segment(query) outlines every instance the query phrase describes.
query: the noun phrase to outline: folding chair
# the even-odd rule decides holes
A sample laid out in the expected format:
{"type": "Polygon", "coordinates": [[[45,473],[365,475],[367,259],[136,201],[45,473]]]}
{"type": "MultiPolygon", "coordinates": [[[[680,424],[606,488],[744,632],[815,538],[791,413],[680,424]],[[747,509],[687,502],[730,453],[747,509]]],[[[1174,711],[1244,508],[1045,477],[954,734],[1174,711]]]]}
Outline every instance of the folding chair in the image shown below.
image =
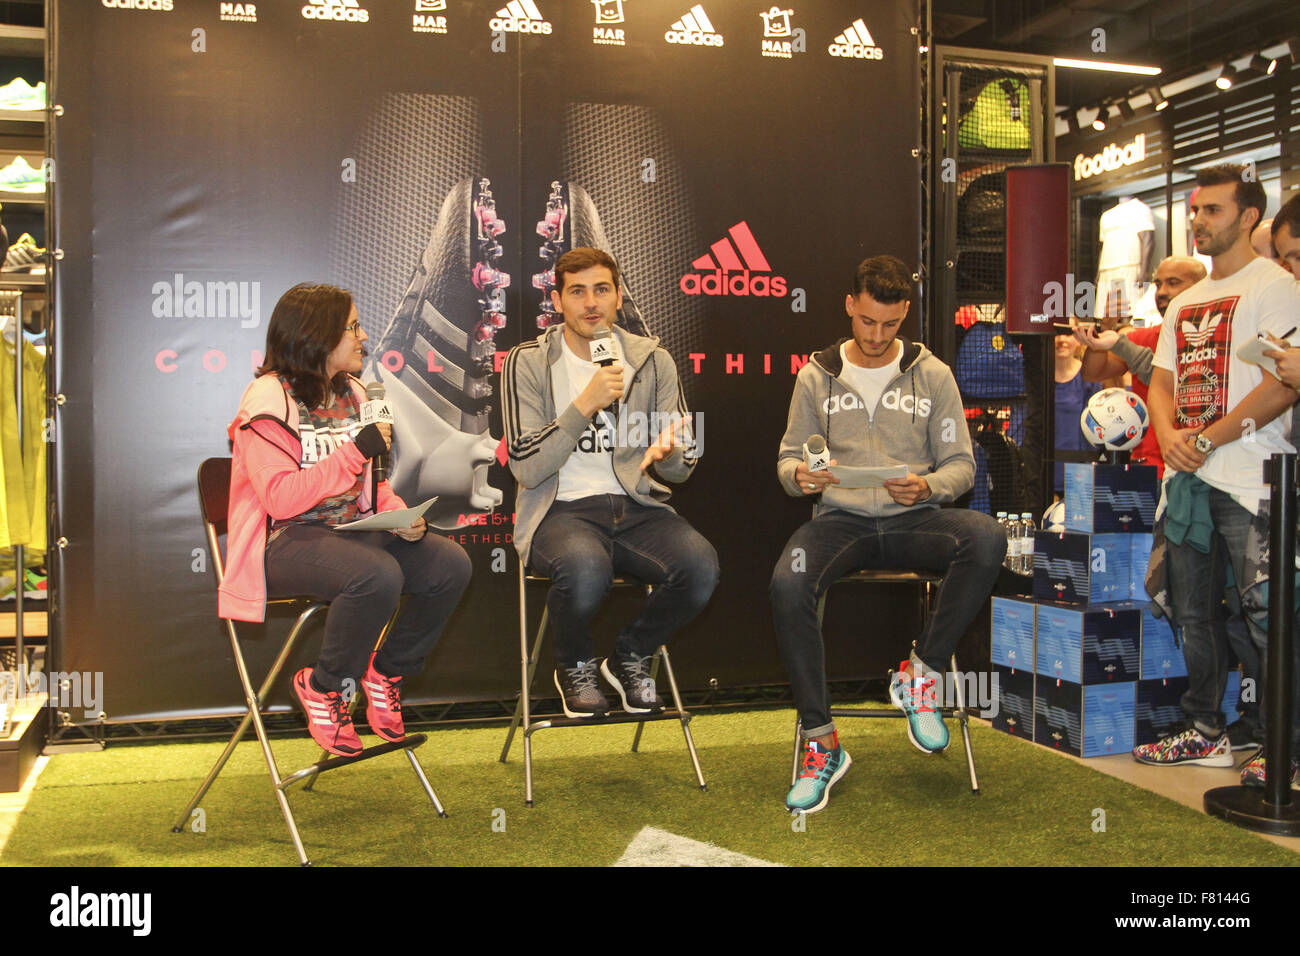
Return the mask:
{"type": "MultiPolygon", "coordinates": [[[[408,735],[403,742],[388,742],[365,748],[358,754],[349,757],[331,756],[325,751],[315,764],[281,777],[262,717],[267,696],[307,623],[329,604],[309,598],[268,599],[267,606],[290,607],[300,612],[258,691],[254,691],[233,621],[224,619],[246,704],[246,713],[225,749],[192,799],[176,820],[171,832],[180,832],[223,768],[251,722],[254,726],[275,790],[276,796],[302,866],[311,866],[286,796],[287,787],[306,778],[304,789],[309,789],[320,773],[400,750],[405,753],[416,776],[440,817],[447,816],[413,751],[428,740],[425,734],[408,735]]],[[[199,468],[198,478],[200,502],[217,584],[221,584],[224,577],[224,564],[218,539],[226,533],[231,464],[231,458],[212,458],[204,461],[199,468]]],[[[387,636],[387,626],[379,644],[387,636]]]]}
{"type": "MultiPolygon", "coordinates": [[[[651,665],[651,677],[657,679],[661,660],[668,679],[673,705],[656,714],[611,713],[602,718],[572,718],[561,716],[535,720],[531,708],[531,687],[544,641],[548,619],[548,610],[544,608],[531,652],[528,645],[528,624],[526,590],[528,584],[550,584],[550,578],[527,573],[521,562],[518,581],[520,614],[519,627],[521,663],[521,693],[500,758],[500,762],[506,762],[516,729],[523,727],[525,763],[525,802],[528,807],[534,806],[533,795],[531,736],[534,732],[551,727],[600,726],[618,723],[634,723],[638,724],[631,748],[632,752],[637,752],[645,722],[673,719],[680,721],[694,771],[700,790],[707,789],[689,726],[692,715],[683,707],[667,648],[662,645],[658,648],[651,665]]],[[[653,587],[626,576],[614,578],[613,588],[644,588],[647,597],[652,593],[653,587]]]]}
{"type": "MultiPolygon", "coordinates": [[[[924,571],[904,571],[863,569],[840,578],[830,586],[846,583],[918,583],[919,606],[922,628],[928,620],[934,587],[942,582],[942,575],[924,571]]],[[[956,717],[960,725],[972,791],[977,796],[980,791],[973,755],[965,697],[955,654],[951,659],[956,706],[952,708],[939,707],[940,716],[956,717]]],[[[884,709],[830,708],[829,715],[833,718],[906,718],[905,714],[897,708],[884,709]]],[[[796,782],[801,754],[805,741],[801,722],[797,717],[791,778],[792,785],[796,782]]],[[[822,625],[829,588],[820,597],[817,608],[818,627],[822,625]]]]}

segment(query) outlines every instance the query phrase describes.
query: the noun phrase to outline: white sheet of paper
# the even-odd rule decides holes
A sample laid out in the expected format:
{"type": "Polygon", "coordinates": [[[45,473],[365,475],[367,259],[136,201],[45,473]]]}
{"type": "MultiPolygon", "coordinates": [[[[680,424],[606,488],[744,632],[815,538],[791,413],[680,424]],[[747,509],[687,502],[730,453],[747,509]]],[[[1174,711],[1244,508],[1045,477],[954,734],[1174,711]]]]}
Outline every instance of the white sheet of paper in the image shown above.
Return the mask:
{"type": "Polygon", "coordinates": [[[408,527],[418,518],[436,501],[438,496],[434,496],[422,504],[406,508],[381,512],[356,521],[334,526],[335,531],[362,531],[395,530],[408,527]]]}
{"type": "MultiPolygon", "coordinates": [[[[1258,365],[1277,378],[1276,361],[1273,359],[1262,354],[1266,351],[1280,348],[1262,336],[1256,336],[1243,344],[1237,351],[1237,357],[1243,361],[1258,365]]],[[[1284,340],[1288,345],[1295,346],[1288,340],[1284,340]]]]}
{"type": "Polygon", "coordinates": [[[840,481],[839,487],[847,489],[868,488],[882,488],[885,480],[903,478],[907,477],[908,470],[905,464],[893,466],[868,467],[843,466],[838,465],[829,467],[830,473],[840,481]]]}

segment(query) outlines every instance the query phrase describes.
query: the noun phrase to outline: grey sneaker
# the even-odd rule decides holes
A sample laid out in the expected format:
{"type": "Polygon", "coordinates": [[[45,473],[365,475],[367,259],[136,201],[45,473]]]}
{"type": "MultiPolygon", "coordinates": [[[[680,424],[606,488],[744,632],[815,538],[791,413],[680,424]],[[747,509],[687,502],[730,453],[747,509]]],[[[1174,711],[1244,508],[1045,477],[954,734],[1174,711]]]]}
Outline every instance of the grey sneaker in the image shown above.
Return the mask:
{"type": "Polygon", "coordinates": [[[617,691],[622,701],[624,710],[628,713],[657,713],[663,711],[663,701],[657,696],[655,682],[650,675],[650,665],[653,655],[641,657],[633,654],[625,658],[604,658],[600,666],[601,672],[617,691]]]}
{"type": "Polygon", "coordinates": [[[577,718],[604,716],[609,708],[609,702],[599,688],[597,673],[598,661],[592,660],[584,662],[580,661],[573,668],[559,667],[554,671],[554,682],[561,695],[561,701],[564,712],[568,717],[577,718]]]}

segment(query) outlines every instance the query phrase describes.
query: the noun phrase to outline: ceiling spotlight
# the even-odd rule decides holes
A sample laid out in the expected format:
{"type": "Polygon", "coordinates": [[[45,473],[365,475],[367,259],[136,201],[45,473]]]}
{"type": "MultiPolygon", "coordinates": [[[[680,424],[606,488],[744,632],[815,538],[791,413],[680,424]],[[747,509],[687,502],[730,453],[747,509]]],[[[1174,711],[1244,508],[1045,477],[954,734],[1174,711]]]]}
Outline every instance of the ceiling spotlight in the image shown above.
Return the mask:
{"type": "Polygon", "coordinates": [[[1117,105],[1122,118],[1127,122],[1133,120],[1135,115],[1135,111],[1126,98],[1119,101],[1117,105]]]}
{"type": "Polygon", "coordinates": [[[1099,132],[1105,131],[1107,127],[1107,122],[1111,117],[1109,110],[1105,105],[1101,105],[1098,114],[1092,124],[1093,129],[1099,132]]]}
{"type": "Polygon", "coordinates": [[[1232,87],[1237,75],[1237,70],[1233,67],[1231,63],[1226,63],[1223,68],[1219,76],[1215,81],[1215,85],[1221,90],[1227,90],[1232,87]]]}
{"type": "Polygon", "coordinates": [[[1168,98],[1165,98],[1158,86],[1153,86],[1148,89],[1148,94],[1154,107],[1157,112],[1162,111],[1169,106],[1168,98]]]}
{"type": "Polygon", "coordinates": [[[1262,75],[1272,75],[1275,71],[1277,66],[1277,62],[1276,58],[1267,58],[1258,53],[1252,56],[1247,68],[1250,72],[1262,75]]]}

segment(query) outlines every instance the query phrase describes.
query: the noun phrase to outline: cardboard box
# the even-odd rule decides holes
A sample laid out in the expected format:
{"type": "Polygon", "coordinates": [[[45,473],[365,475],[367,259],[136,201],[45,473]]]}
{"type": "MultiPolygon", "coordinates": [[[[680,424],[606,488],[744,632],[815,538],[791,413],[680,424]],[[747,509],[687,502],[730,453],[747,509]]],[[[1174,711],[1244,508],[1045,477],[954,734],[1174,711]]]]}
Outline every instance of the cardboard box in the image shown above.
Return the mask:
{"type": "Polygon", "coordinates": [[[1135,746],[1154,742],[1184,729],[1187,719],[1181,705],[1181,698],[1190,685],[1186,677],[1172,677],[1167,679],[1148,679],[1138,681],[1135,717],[1135,746]]]}
{"type": "Polygon", "coordinates": [[[994,728],[1030,741],[1034,740],[1034,688],[1035,676],[1031,671],[1022,669],[1014,670],[994,664],[993,670],[998,682],[997,712],[990,720],[994,728]]]}
{"type": "Polygon", "coordinates": [[[1145,589],[1145,580],[1153,545],[1153,535],[1148,532],[1140,532],[1129,535],[1131,541],[1130,560],[1130,572],[1132,584],[1131,598],[1136,601],[1146,601],[1150,598],[1145,589]]]}
{"type": "Polygon", "coordinates": [[[999,597],[992,597],[991,602],[991,663],[1013,670],[1033,671],[1035,656],[1035,636],[1036,604],[1027,600],[999,597]]]}
{"type": "Polygon", "coordinates": [[[1141,609],[1127,602],[1118,606],[1097,606],[1078,608],[1043,604],[1037,608],[1035,672],[1045,677],[1084,685],[1131,682],[1140,677],[1141,609]]]}
{"type": "Polygon", "coordinates": [[[1093,463],[1066,463],[1065,468],[1065,525],[1067,529],[1089,532],[1148,532],[1152,530],[1160,489],[1154,465],[1117,465],[1093,463]]]}
{"type": "Polygon", "coordinates": [[[1037,600],[1078,606],[1130,600],[1133,596],[1131,567],[1132,549],[1131,535],[1122,534],[1093,534],[1072,531],[1054,532],[1038,530],[1035,534],[1035,551],[1033,565],[1033,595],[1037,600]]]}
{"type": "Polygon", "coordinates": [[[1173,629],[1167,618],[1155,618],[1151,612],[1152,604],[1148,602],[1142,606],[1142,646],[1140,678],[1144,680],[1187,677],[1186,664],[1181,646],[1176,643],[1173,629]]]}
{"type": "Polygon", "coordinates": [[[1136,682],[1087,686],[1045,679],[1040,676],[1036,681],[1034,696],[1034,738],[1037,743],[1083,757],[1129,753],[1134,746],[1136,682]]]}

